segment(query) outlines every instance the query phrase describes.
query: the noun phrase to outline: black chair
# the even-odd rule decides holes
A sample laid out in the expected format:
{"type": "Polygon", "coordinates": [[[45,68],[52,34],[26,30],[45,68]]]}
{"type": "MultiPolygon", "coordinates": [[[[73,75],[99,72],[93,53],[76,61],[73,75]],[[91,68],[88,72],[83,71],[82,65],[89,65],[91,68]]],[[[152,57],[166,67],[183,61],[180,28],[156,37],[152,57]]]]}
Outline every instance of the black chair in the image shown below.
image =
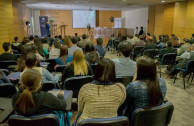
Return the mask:
{"type": "Polygon", "coordinates": [[[90,119],[83,120],[78,123],[77,126],[129,126],[129,122],[127,117],[123,116],[119,116],[119,117],[108,118],[104,118],[90,119]]]}
{"type": "Polygon", "coordinates": [[[57,119],[56,115],[52,114],[44,114],[42,115],[34,116],[30,117],[26,117],[18,115],[14,115],[10,116],[9,120],[8,121],[9,126],[60,126],[58,118],[57,119]]]}
{"type": "Polygon", "coordinates": [[[146,49],[145,51],[144,49],[143,55],[144,55],[153,59],[155,58],[156,54],[156,50],[154,49],[146,49]]]}
{"type": "Polygon", "coordinates": [[[42,88],[41,89],[42,91],[46,91],[46,92],[50,90],[56,89],[56,84],[51,81],[47,81],[42,83],[42,88]]]}
{"type": "Polygon", "coordinates": [[[10,61],[0,61],[0,68],[6,69],[8,66],[13,65],[17,65],[17,61],[12,60],[10,61]]]}
{"type": "Polygon", "coordinates": [[[3,71],[6,76],[8,76],[10,74],[9,70],[5,69],[0,69],[2,71],[3,71]]]}
{"type": "Polygon", "coordinates": [[[138,46],[134,47],[134,48],[132,52],[132,59],[134,60],[140,53],[143,48],[142,46],[138,46]]]}
{"type": "MultiPolygon", "coordinates": [[[[182,72],[182,75],[184,88],[185,90],[185,78],[188,74],[189,76],[188,81],[188,83],[193,72],[193,76],[191,82],[193,81],[194,75],[194,60],[190,60],[190,62],[189,60],[186,66],[186,69],[177,68],[178,71],[182,72]]],[[[177,78],[177,76],[178,72],[175,76],[174,82],[174,84],[177,78]]]]}
{"type": "Polygon", "coordinates": [[[117,81],[125,85],[125,87],[130,83],[132,82],[133,78],[133,76],[117,76],[116,79],[117,77],[117,81]]]}
{"type": "Polygon", "coordinates": [[[73,91],[73,98],[77,98],[78,96],[79,91],[84,84],[89,83],[93,81],[93,77],[88,75],[89,76],[83,76],[73,77],[66,79],[62,85],[62,89],[71,90],[73,91]]]}
{"type": "Polygon", "coordinates": [[[161,78],[161,65],[173,65],[175,62],[177,54],[175,53],[167,53],[163,55],[161,62],[159,62],[160,76],[161,78]]]}
{"type": "Polygon", "coordinates": [[[4,83],[6,84],[1,84],[0,87],[0,97],[5,97],[3,98],[7,97],[5,98],[11,98],[17,91],[15,85],[14,85],[10,83],[4,83]]]}
{"type": "Polygon", "coordinates": [[[62,73],[66,66],[67,65],[61,65],[57,66],[55,71],[57,72],[61,72],[62,73]]]}
{"type": "Polygon", "coordinates": [[[13,54],[16,55],[19,59],[21,55],[21,54],[13,54]]]}
{"type": "Polygon", "coordinates": [[[47,59],[44,61],[49,63],[47,67],[47,70],[50,72],[54,72],[55,71],[54,68],[56,65],[56,59],[47,59]]]}
{"type": "Polygon", "coordinates": [[[173,104],[169,102],[167,102],[161,105],[148,110],[143,109],[141,108],[134,111],[132,117],[130,121],[130,126],[166,126],[170,123],[174,108],[173,104]]]}
{"type": "Polygon", "coordinates": [[[90,65],[92,69],[93,73],[95,73],[95,68],[96,70],[97,63],[95,64],[90,64],[90,65]]]}

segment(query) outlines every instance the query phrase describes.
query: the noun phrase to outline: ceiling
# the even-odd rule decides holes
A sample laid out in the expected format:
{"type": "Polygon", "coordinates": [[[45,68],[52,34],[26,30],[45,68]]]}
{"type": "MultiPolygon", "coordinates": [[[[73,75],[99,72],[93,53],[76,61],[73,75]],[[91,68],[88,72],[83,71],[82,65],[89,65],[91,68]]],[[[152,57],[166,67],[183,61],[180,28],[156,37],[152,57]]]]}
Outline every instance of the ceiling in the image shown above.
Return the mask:
{"type": "Polygon", "coordinates": [[[21,2],[25,4],[29,7],[34,9],[45,10],[67,10],[80,9],[84,9],[103,10],[130,10],[138,8],[142,8],[147,6],[154,5],[163,4],[170,3],[178,1],[185,1],[183,0],[166,0],[166,2],[164,3],[161,2],[161,0],[20,0],[21,2]]]}

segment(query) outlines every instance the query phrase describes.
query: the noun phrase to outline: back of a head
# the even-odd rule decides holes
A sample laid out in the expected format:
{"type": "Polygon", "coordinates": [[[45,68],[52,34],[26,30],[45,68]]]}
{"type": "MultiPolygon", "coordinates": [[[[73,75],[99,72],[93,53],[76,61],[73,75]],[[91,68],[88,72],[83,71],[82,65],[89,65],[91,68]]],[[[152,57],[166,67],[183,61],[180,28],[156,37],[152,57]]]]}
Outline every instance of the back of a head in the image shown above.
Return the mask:
{"type": "Polygon", "coordinates": [[[127,40],[127,36],[122,36],[122,40],[125,40],[123,41],[127,40]]]}
{"type": "Polygon", "coordinates": [[[3,48],[6,52],[9,51],[9,50],[11,47],[10,43],[8,42],[4,42],[3,44],[3,48]]]}
{"type": "Polygon", "coordinates": [[[192,34],[193,39],[194,38],[194,34],[192,34]]]}
{"type": "Polygon", "coordinates": [[[26,55],[30,52],[34,52],[32,46],[27,44],[27,45],[22,46],[21,53],[21,58],[24,59],[25,59],[26,55]]]}
{"type": "Polygon", "coordinates": [[[146,34],[149,36],[152,34],[148,33],[146,34]]]}
{"type": "Polygon", "coordinates": [[[139,35],[140,34],[135,34],[135,38],[136,36],[138,39],[139,35]]]}
{"type": "Polygon", "coordinates": [[[77,37],[72,37],[71,40],[73,44],[77,44],[78,40],[77,37]]]}
{"type": "Polygon", "coordinates": [[[137,58],[137,74],[136,72],[137,77],[136,80],[142,81],[146,83],[147,87],[149,100],[151,108],[152,106],[156,106],[160,103],[159,102],[163,97],[160,90],[160,86],[157,76],[157,71],[156,64],[154,60],[148,57],[144,56],[137,58]]]}
{"type": "Polygon", "coordinates": [[[26,55],[25,59],[25,63],[28,68],[32,68],[36,66],[37,60],[37,58],[35,54],[31,52],[30,52],[26,55]]]}
{"type": "Polygon", "coordinates": [[[151,36],[149,39],[149,42],[153,42],[153,38],[151,36]]]}
{"type": "Polygon", "coordinates": [[[93,52],[94,51],[94,47],[92,43],[87,43],[85,49],[85,53],[93,52]]]}
{"type": "Polygon", "coordinates": [[[83,34],[82,37],[82,39],[86,39],[87,38],[86,34],[83,34]]]}
{"type": "Polygon", "coordinates": [[[57,37],[54,41],[54,44],[55,48],[60,49],[61,48],[61,44],[59,39],[57,37]]]}
{"type": "Polygon", "coordinates": [[[78,35],[78,33],[75,33],[76,38],[78,35]]]}
{"type": "Polygon", "coordinates": [[[141,27],[141,30],[143,30],[143,27],[141,27]]]}
{"type": "Polygon", "coordinates": [[[70,38],[66,36],[63,41],[63,45],[64,43],[69,49],[71,46],[71,39],[70,38]]]}
{"type": "Polygon", "coordinates": [[[14,41],[18,41],[18,37],[14,37],[14,41]]]}
{"type": "Polygon", "coordinates": [[[118,47],[121,52],[125,57],[129,57],[133,48],[133,46],[128,42],[120,42],[120,45],[119,43],[118,47]]]}
{"type": "Polygon", "coordinates": [[[32,94],[32,92],[35,92],[39,90],[41,86],[41,82],[42,78],[40,72],[37,70],[33,69],[29,69],[25,71],[22,76],[21,79],[22,92],[20,96],[15,103],[15,104],[19,109],[20,112],[25,115],[28,110],[34,106],[34,100],[32,94]]]}
{"type": "Polygon", "coordinates": [[[170,41],[168,41],[167,44],[168,47],[172,47],[172,42],[170,41]]]}
{"type": "Polygon", "coordinates": [[[66,45],[62,45],[60,49],[60,53],[59,57],[67,56],[68,54],[68,47],[66,45]]]}
{"type": "Polygon", "coordinates": [[[76,49],[73,55],[73,59],[74,69],[74,75],[87,75],[88,74],[88,70],[87,65],[84,59],[84,55],[82,50],[77,49],[77,51],[76,49]]]}
{"type": "Polygon", "coordinates": [[[60,39],[62,39],[62,36],[60,35],[57,37],[60,39]]]}
{"type": "Polygon", "coordinates": [[[102,38],[98,38],[97,41],[97,45],[102,45],[103,43],[103,42],[102,38]]]}
{"type": "Polygon", "coordinates": [[[128,37],[128,38],[133,39],[133,35],[129,34],[128,37]]]}
{"type": "Polygon", "coordinates": [[[185,43],[190,43],[190,40],[186,38],[184,38],[185,43]]]}
{"type": "Polygon", "coordinates": [[[51,37],[51,34],[49,34],[48,37],[51,37]]]}
{"type": "Polygon", "coordinates": [[[171,34],[172,37],[176,36],[174,35],[176,34],[171,34]]]}
{"type": "Polygon", "coordinates": [[[113,83],[117,82],[116,78],[115,69],[115,65],[113,61],[109,59],[104,58],[100,60],[99,60],[97,65],[96,68],[96,69],[94,73],[95,79],[100,82],[108,83],[109,82],[113,82],[113,83]]]}
{"type": "Polygon", "coordinates": [[[140,35],[139,38],[140,40],[144,40],[144,36],[142,35],[140,35]]]}
{"type": "Polygon", "coordinates": [[[34,40],[34,36],[31,35],[29,38],[30,41],[34,40]]]}

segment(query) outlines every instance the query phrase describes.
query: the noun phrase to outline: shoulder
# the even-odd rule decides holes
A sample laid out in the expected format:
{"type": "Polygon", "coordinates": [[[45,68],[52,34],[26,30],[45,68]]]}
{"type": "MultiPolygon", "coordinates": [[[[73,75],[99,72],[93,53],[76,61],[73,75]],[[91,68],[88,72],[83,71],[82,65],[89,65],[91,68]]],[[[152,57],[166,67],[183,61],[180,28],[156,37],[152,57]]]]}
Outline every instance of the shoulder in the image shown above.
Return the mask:
{"type": "Polygon", "coordinates": [[[125,86],[121,83],[116,83],[116,85],[118,85],[121,89],[125,91],[125,86]]]}
{"type": "Polygon", "coordinates": [[[166,83],[164,79],[160,78],[158,80],[161,86],[162,85],[166,85],[166,83]]]}

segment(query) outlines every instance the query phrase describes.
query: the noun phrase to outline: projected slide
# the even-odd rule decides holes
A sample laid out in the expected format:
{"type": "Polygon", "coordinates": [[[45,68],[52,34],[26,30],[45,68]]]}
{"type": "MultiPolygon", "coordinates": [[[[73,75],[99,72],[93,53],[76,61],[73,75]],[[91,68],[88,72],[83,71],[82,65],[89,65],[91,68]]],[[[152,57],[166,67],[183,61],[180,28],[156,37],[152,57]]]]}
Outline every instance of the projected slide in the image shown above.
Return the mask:
{"type": "Polygon", "coordinates": [[[83,10],[73,10],[73,28],[87,28],[87,25],[90,24],[91,28],[97,27],[96,26],[96,13],[95,11],[83,10]]]}

